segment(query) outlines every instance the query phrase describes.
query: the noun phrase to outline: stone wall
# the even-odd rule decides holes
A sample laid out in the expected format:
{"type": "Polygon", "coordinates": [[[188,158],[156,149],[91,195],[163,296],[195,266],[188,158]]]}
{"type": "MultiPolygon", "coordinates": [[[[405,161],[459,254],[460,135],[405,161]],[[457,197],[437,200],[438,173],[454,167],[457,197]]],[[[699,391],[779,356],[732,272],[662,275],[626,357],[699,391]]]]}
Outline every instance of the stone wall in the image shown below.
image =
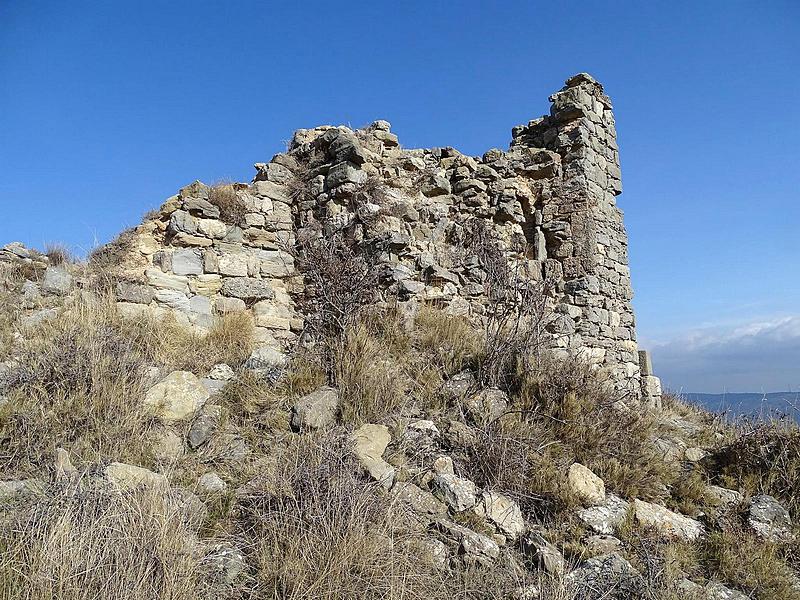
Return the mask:
{"type": "Polygon", "coordinates": [[[120,281],[116,288],[120,306],[130,313],[149,311],[173,314],[188,326],[208,329],[215,315],[250,310],[255,320],[260,345],[284,350],[303,331],[303,318],[292,300],[304,287],[289,249],[300,234],[331,236],[342,233],[359,247],[372,249],[380,268],[382,300],[414,304],[435,303],[450,312],[478,319],[486,311],[485,271],[477,258],[464,251],[462,240],[475,218],[488,224],[510,262],[523,268],[527,277],[554,283],[549,303],[555,314],[548,326],[555,348],[580,354],[613,374],[614,381],[634,396],[658,397],[657,380],[648,369],[643,378],[636,340],[626,234],[615,197],[622,192],[612,104],[600,84],[584,73],[570,78],[563,89],[551,97],[551,114],[513,129],[509,151],[489,150],[481,157],[465,156],[453,148],[403,149],[385,120],[359,130],[328,126],[296,131],[287,151],[257,165],[253,183],[211,188],[197,181],[183,189],[121,241],[120,281]],[[225,199],[232,196],[241,209],[233,215],[225,209],[225,199]]]}

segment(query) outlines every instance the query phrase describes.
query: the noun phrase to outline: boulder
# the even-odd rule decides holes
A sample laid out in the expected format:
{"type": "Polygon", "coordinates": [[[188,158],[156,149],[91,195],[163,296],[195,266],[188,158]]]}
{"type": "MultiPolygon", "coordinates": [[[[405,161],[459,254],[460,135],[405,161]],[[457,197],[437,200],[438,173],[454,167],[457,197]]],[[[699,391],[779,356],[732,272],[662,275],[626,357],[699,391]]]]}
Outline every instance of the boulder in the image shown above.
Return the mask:
{"type": "Polygon", "coordinates": [[[605,502],[600,505],[583,509],[578,512],[578,517],[587,527],[600,534],[610,535],[624,522],[630,505],[627,501],[613,494],[607,494],[605,502]]]}
{"type": "Polygon", "coordinates": [[[539,568],[543,569],[549,574],[556,577],[561,577],[565,571],[565,560],[562,554],[554,545],[549,542],[540,534],[536,532],[529,532],[522,540],[522,551],[526,558],[539,568]]]}
{"type": "Polygon", "coordinates": [[[525,522],[518,504],[509,498],[501,494],[494,492],[483,492],[481,496],[481,500],[476,506],[476,511],[479,515],[483,516],[499,530],[504,535],[513,540],[517,539],[525,530],[525,522]]]}
{"type": "Polygon", "coordinates": [[[634,517],[640,525],[654,529],[665,537],[677,538],[689,541],[697,539],[704,534],[704,526],[698,521],[671,511],[663,506],[635,499],[633,505],[634,517]]]}
{"type": "Polygon", "coordinates": [[[141,284],[125,282],[117,282],[115,289],[115,298],[119,301],[145,305],[150,304],[154,298],[154,290],[149,286],[141,284]]]}
{"type": "Polygon", "coordinates": [[[477,490],[475,485],[472,481],[453,475],[445,473],[435,475],[430,484],[433,494],[448,505],[454,512],[460,512],[474,507],[477,501],[477,490]]]}
{"type": "Polygon", "coordinates": [[[69,293],[72,288],[73,282],[73,277],[62,267],[51,266],[46,268],[41,285],[41,290],[44,294],[53,295],[65,295],[69,293]]]}
{"type": "Polygon", "coordinates": [[[221,363],[213,366],[208,375],[209,379],[220,381],[227,381],[233,378],[235,374],[232,368],[228,365],[224,363],[221,363]]]}
{"type": "Polygon", "coordinates": [[[168,497],[171,505],[180,516],[183,522],[189,530],[197,532],[203,524],[208,514],[208,510],[204,502],[192,492],[184,488],[176,487],[170,491],[168,497]]]}
{"type": "Polygon", "coordinates": [[[290,423],[294,431],[302,431],[308,429],[318,429],[330,426],[336,422],[339,400],[338,392],[332,387],[322,387],[298,400],[292,408],[290,423]]]}
{"type": "Polygon", "coordinates": [[[475,423],[482,424],[487,424],[497,419],[505,413],[508,409],[509,403],[507,394],[501,390],[494,388],[489,388],[480,391],[480,392],[465,399],[464,406],[469,415],[475,423]]]}
{"type": "Polygon", "coordinates": [[[203,258],[200,250],[193,248],[184,248],[182,249],[177,249],[173,252],[172,259],[172,270],[175,275],[198,275],[204,273],[203,264],[203,258]]]}
{"type": "Polygon", "coordinates": [[[398,482],[392,487],[392,492],[397,501],[402,505],[410,509],[420,519],[427,525],[438,517],[444,516],[447,512],[447,506],[438,500],[433,494],[420,488],[412,482],[398,482]]]}
{"type": "Polygon", "coordinates": [[[26,479],[22,480],[10,480],[0,481],[0,507],[2,503],[21,499],[39,492],[44,486],[43,482],[37,479],[26,479]]]}
{"type": "Polygon", "coordinates": [[[370,476],[386,488],[391,488],[395,474],[395,469],[384,460],[382,456],[391,439],[388,428],[384,425],[370,424],[365,424],[354,431],[352,435],[355,454],[361,464],[370,476]]]}
{"type": "Polygon", "coordinates": [[[494,562],[500,556],[500,549],[498,545],[492,538],[475,532],[470,529],[443,519],[437,522],[439,529],[453,538],[459,543],[461,553],[466,563],[478,563],[487,566],[494,562]]]}
{"type": "Polygon", "coordinates": [[[198,492],[205,496],[211,496],[222,493],[227,489],[227,485],[217,473],[212,472],[203,474],[198,480],[197,485],[198,492]]]}
{"type": "Polygon", "coordinates": [[[286,362],[286,356],[279,350],[271,346],[264,346],[254,350],[242,366],[247,370],[264,375],[269,375],[276,370],[284,366],[286,362]]]}
{"type": "Polygon", "coordinates": [[[598,555],[612,553],[621,551],[622,547],[622,542],[617,538],[611,535],[607,535],[598,534],[587,537],[584,544],[592,555],[598,555]]]}
{"type": "Polygon", "coordinates": [[[791,530],[792,525],[791,518],[787,510],[774,498],[768,495],[759,495],[752,498],[748,512],[748,524],[759,537],[775,542],[793,541],[794,536],[791,530]]]}
{"type": "Polygon", "coordinates": [[[115,462],[106,466],[103,471],[106,481],[120,491],[128,491],[140,487],[149,487],[166,486],[167,482],[167,478],[163,475],[149,470],[145,468],[124,463],[115,462]]]}
{"type": "Polygon", "coordinates": [[[218,427],[221,415],[221,406],[210,404],[203,407],[200,413],[193,422],[187,434],[187,442],[190,448],[196,449],[207,443],[212,438],[218,427]]]}
{"type": "Polygon", "coordinates": [[[154,431],[152,437],[151,446],[154,457],[159,463],[165,464],[174,463],[183,455],[185,450],[182,437],[173,430],[165,427],[154,431]]]}
{"type": "Polygon", "coordinates": [[[707,489],[707,495],[714,499],[717,503],[719,507],[725,509],[734,507],[744,501],[744,497],[740,492],[714,485],[710,485],[707,489]]]}
{"type": "Polygon", "coordinates": [[[590,506],[595,506],[602,505],[605,501],[606,497],[605,486],[603,480],[593,473],[590,469],[579,463],[573,463],[569,468],[567,476],[567,484],[571,493],[573,494],[583,503],[590,506]]]}
{"type": "Polygon", "coordinates": [[[208,571],[212,580],[221,585],[231,585],[241,576],[246,572],[246,563],[244,553],[238,548],[229,543],[225,542],[211,548],[209,552],[203,557],[203,563],[208,571]]]}
{"type": "Polygon", "coordinates": [[[269,281],[267,280],[245,277],[228,277],[223,280],[221,290],[222,295],[240,299],[246,301],[256,301],[266,299],[271,299],[275,297],[275,293],[269,281]]]}
{"type": "Polygon", "coordinates": [[[153,415],[167,422],[184,420],[192,417],[204,404],[209,397],[209,392],[195,375],[187,371],[174,371],[163,380],[150,388],[144,397],[144,404],[151,411],[153,415]]]}

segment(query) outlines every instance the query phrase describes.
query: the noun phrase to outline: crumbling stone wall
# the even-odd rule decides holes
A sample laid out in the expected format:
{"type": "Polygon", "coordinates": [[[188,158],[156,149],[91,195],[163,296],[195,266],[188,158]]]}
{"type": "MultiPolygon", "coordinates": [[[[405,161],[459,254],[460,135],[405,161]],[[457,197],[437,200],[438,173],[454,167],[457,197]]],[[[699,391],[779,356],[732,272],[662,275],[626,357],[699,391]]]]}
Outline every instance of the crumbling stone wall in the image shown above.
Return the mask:
{"type": "Polygon", "coordinates": [[[292,301],[303,289],[302,273],[298,273],[290,250],[300,235],[345,235],[353,243],[372,250],[380,272],[380,299],[410,304],[435,303],[454,313],[480,318],[487,305],[484,265],[464,251],[463,241],[473,220],[482,220],[490,228],[508,259],[522,268],[528,278],[552,282],[550,305],[555,315],[548,325],[553,346],[564,352],[574,352],[609,370],[621,389],[653,399],[661,393],[648,365],[643,378],[636,340],[625,227],[615,198],[622,190],[612,104],[600,84],[587,74],[578,74],[551,98],[551,114],[514,128],[509,150],[490,149],[481,157],[465,156],[453,148],[403,149],[385,120],[359,130],[328,126],[296,131],[287,151],[256,165],[257,174],[251,184],[234,184],[233,189],[245,212],[240,222],[226,222],[213,200],[214,190],[198,182],[184,188],[127,237],[116,291],[121,308],[131,313],[144,311],[169,312],[191,327],[207,328],[216,314],[251,311],[261,344],[280,350],[293,342],[303,330],[303,316],[292,301]]]}

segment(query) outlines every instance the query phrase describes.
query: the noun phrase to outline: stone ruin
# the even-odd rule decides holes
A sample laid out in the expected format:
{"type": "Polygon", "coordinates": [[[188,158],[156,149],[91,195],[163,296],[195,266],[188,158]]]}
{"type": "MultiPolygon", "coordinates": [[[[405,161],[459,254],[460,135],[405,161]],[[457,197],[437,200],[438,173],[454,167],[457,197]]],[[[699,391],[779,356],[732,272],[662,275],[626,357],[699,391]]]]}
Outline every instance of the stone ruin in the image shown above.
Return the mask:
{"type": "Polygon", "coordinates": [[[491,229],[509,259],[523,265],[528,278],[554,282],[549,300],[554,316],[548,325],[554,348],[579,354],[610,373],[615,383],[629,394],[656,403],[661,394],[647,355],[637,348],[626,231],[615,199],[622,191],[615,123],[610,99],[593,78],[583,72],[567,80],[565,87],[551,96],[550,114],[513,128],[509,150],[490,149],[481,157],[467,156],[450,147],[426,149],[403,149],[387,121],[377,121],[362,129],[326,126],[296,131],[286,151],[255,167],[258,173],[250,184],[228,184],[226,191],[242,209],[232,217],[214,197],[220,189],[195,182],[180,190],[140,224],[109,246],[118,256],[116,293],[120,308],[129,314],[169,313],[189,327],[209,328],[215,315],[244,311],[252,312],[260,345],[278,352],[295,343],[305,323],[293,300],[304,286],[290,249],[300,233],[311,228],[328,237],[346,229],[353,240],[378,248],[381,299],[409,305],[432,302],[452,313],[479,318],[487,304],[481,265],[471,257],[458,256],[456,245],[470,220],[480,219],[491,229]]]}

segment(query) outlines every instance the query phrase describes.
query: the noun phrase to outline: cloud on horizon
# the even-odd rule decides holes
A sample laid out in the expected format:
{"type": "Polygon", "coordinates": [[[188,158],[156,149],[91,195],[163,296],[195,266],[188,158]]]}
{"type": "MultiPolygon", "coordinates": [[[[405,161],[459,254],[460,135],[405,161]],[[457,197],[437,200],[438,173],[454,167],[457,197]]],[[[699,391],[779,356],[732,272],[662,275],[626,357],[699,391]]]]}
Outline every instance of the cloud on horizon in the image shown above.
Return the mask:
{"type": "Polygon", "coordinates": [[[693,329],[668,341],[651,343],[643,346],[652,352],[654,370],[661,378],[665,388],[675,391],[704,393],[797,391],[800,387],[800,314],[727,326],[712,326],[693,329]]]}

